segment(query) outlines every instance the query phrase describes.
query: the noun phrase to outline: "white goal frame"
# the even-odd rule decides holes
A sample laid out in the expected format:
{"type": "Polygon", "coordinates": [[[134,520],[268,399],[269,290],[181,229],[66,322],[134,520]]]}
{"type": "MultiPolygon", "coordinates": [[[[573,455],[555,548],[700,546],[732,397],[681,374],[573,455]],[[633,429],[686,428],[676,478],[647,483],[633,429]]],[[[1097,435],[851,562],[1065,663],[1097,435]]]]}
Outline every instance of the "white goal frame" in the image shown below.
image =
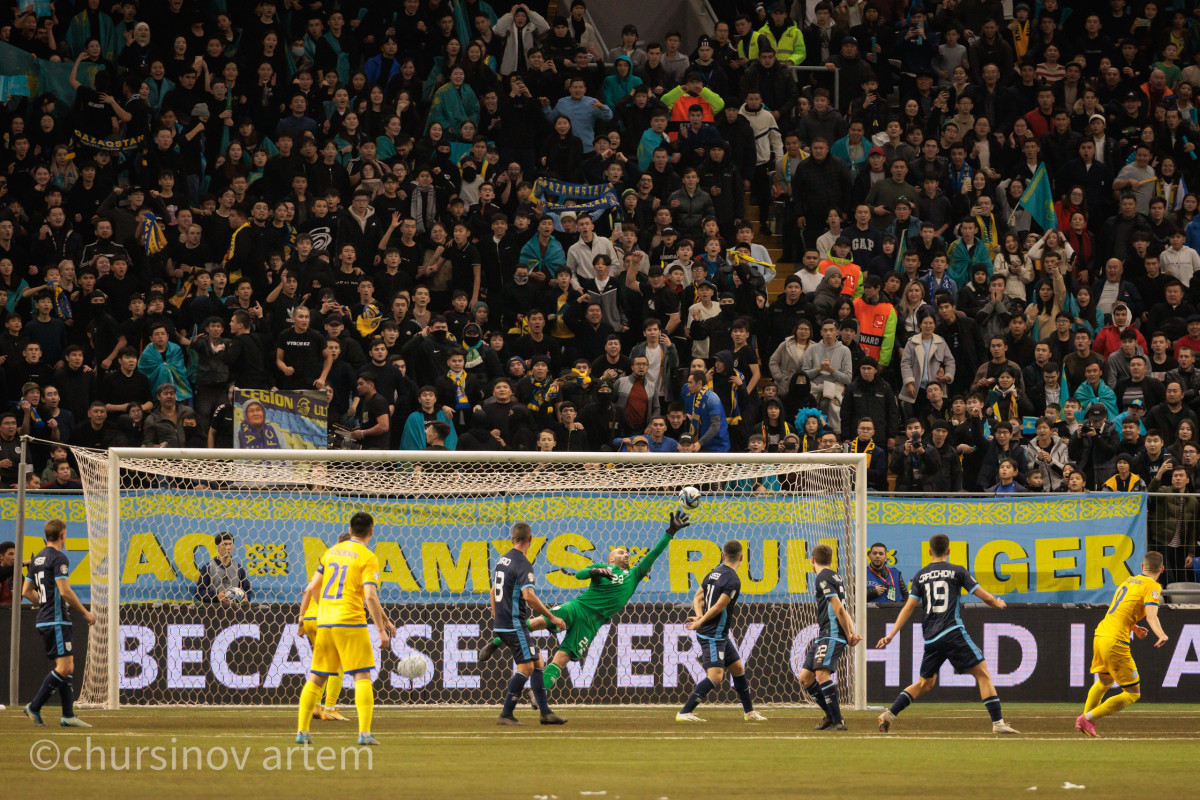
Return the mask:
{"type": "MultiPolygon", "coordinates": [[[[120,497],[123,460],[259,461],[268,458],[274,461],[428,463],[432,462],[486,464],[543,462],[549,464],[729,464],[794,464],[798,466],[849,466],[855,470],[853,486],[855,512],[853,542],[854,619],[860,631],[866,632],[867,594],[865,560],[867,549],[867,478],[868,454],[834,452],[782,453],[636,453],[572,452],[541,453],[522,451],[479,452],[475,451],[390,451],[270,450],[118,447],[107,450],[108,533],[107,583],[108,687],[106,707],[119,709],[120,635],[120,541],[120,503],[111,500],[120,497]]],[[[853,660],[853,702],[855,708],[866,709],[866,654],[858,654],[853,660]]]]}

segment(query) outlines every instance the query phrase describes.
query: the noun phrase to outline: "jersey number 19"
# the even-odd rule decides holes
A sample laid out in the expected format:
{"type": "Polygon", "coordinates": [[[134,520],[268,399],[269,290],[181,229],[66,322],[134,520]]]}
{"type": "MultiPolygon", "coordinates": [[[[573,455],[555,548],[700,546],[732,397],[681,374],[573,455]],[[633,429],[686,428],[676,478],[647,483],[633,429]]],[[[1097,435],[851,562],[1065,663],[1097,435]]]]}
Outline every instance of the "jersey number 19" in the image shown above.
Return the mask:
{"type": "Polygon", "coordinates": [[[926,596],[927,613],[943,613],[947,611],[949,603],[949,587],[947,582],[939,580],[930,583],[926,596]]]}

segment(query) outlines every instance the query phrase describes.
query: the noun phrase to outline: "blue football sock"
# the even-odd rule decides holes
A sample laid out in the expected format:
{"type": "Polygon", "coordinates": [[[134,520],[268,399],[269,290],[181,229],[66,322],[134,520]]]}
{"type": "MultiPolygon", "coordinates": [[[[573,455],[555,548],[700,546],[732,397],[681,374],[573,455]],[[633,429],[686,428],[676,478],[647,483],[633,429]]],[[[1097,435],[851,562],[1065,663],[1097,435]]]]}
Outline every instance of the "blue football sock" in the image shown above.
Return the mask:
{"type": "Polygon", "coordinates": [[[743,674],[732,678],[734,688],[740,699],[745,713],[753,712],[753,704],[752,697],[745,674],[743,674]]]}
{"type": "Polygon", "coordinates": [[[40,711],[53,693],[57,691],[61,683],[62,678],[55,670],[51,670],[44,679],[42,684],[31,703],[29,704],[31,709],[36,712],[40,711]]]}
{"type": "Polygon", "coordinates": [[[715,686],[710,679],[706,677],[697,683],[682,709],[680,713],[691,713],[715,686]]]}
{"type": "Polygon", "coordinates": [[[817,704],[828,718],[830,714],[823,692],[820,689],[815,679],[812,684],[803,687],[808,694],[817,704]]]}
{"type": "Polygon", "coordinates": [[[512,716],[514,710],[527,681],[527,677],[519,672],[515,672],[510,679],[506,691],[504,698],[504,703],[501,716],[512,716]]]}
{"type": "Polygon", "coordinates": [[[998,696],[994,695],[982,701],[984,704],[993,722],[999,722],[1002,720],[1001,705],[998,696]]]}
{"type": "Polygon", "coordinates": [[[837,693],[837,686],[830,680],[819,686],[819,690],[823,693],[829,717],[835,724],[843,721],[840,710],[840,706],[837,693]]]}
{"type": "Polygon", "coordinates": [[[60,677],[58,689],[60,697],[62,709],[62,714],[64,718],[69,718],[74,716],[73,707],[74,698],[72,676],[60,677]]]}
{"type": "Polygon", "coordinates": [[[538,707],[539,713],[543,715],[550,713],[546,689],[544,681],[544,671],[540,669],[534,669],[529,683],[533,697],[538,707]]]}
{"type": "Polygon", "coordinates": [[[906,691],[902,691],[893,703],[890,710],[893,715],[898,715],[914,701],[914,698],[906,691]]]}

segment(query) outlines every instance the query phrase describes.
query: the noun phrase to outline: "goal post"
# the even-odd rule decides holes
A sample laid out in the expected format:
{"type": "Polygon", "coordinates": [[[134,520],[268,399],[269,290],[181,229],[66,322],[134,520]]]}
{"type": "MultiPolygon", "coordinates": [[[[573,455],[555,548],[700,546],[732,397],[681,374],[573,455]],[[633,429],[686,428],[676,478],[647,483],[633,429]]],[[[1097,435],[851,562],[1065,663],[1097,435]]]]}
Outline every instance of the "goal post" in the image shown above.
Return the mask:
{"type": "MultiPolygon", "coordinates": [[[[866,629],[867,457],[862,454],[701,454],[231,450],[117,448],[106,451],[77,449],[87,513],[92,606],[99,619],[89,638],[80,702],[114,709],[124,705],[265,705],[295,703],[312,646],[296,632],[300,595],[314,567],[356,510],[367,510],[377,519],[372,543],[384,574],[379,595],[399,630],[390,650],[377,654],[376,697],[380,704],[494,704],[509,673],[502,659],[479,665],[473,655],[490,630],[491,573],[513,523],[523,520],[533,526],[536,589],[546,604],[565,602],[587,586],[574,572],[618,546],[629,547],[635,565],[661,536],[680,487],[695,484],[704,494],[690,526],[671,542],[626,608],[597,634],[584,659],[571,665],[555,693],[566,704],[674,704],[703,674],[695,635],[683,628],[699,581],[718,563],[723,542],[736,538],[744,544],[743,588],[731,633],[763,705],[796,705],[806,702],[794,678],[817,628],[809,558],[816,543],[830,544],[860,631],[866,629]],[[196,582],[216,552],[214,535],[227,530],[236,538],[232,556],[251,591],[245,602],[210,602],[196,582]],[[409,681],[396,672],[397,661],[411,654],[426,659],[426,676],[409,681]]],[[[866,706],[866,657],[859,647],[844,654],[838,675],[843,703],[866,706]]],[[[554,642],[535,638],[548,658],[554,642]]]]}

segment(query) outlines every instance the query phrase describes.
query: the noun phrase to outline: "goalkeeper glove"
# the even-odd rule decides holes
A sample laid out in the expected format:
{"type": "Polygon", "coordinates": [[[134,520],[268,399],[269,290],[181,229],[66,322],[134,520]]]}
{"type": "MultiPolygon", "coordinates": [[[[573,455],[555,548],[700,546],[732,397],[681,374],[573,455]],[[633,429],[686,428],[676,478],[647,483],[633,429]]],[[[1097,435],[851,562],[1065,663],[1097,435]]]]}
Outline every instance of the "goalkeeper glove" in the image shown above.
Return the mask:
{"type": "Polygon", "coordinates": [[[602,567],[593,567],[590,572],[590,577],[593,578],[602,577],[611,579],[614,576],[610,569],[602,567]]]}
{"type": "Polygon", "coordinates": [[[676,511],[671,514],[666,533],[673,537],[675,533],[690,525],[689,516],[681,511],[676,511]]]}

